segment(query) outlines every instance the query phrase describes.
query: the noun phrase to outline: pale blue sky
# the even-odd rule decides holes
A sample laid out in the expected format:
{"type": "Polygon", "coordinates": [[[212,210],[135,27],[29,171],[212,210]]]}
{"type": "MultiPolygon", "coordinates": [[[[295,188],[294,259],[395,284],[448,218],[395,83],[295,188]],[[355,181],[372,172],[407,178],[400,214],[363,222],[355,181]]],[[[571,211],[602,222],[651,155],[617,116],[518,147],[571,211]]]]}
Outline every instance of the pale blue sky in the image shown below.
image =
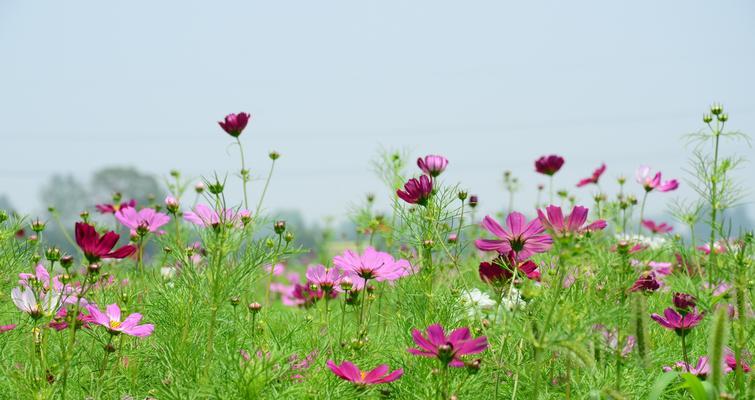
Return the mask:
{"type": "MultiPolygon", "coordinates": [[[[519,204],[532,204],[535,184],[543,181],[532,172],[532,162],[538,155],[555,152],[567,158],[558,186],[569,187],[604,161],[608,162],[607,178],[628,174],[642,163],[661,169],[667,176],[682,178],[687,155],[679,136],[702,127],[701,114],[713,100],[723,102],[729,111],[731,127],[755,134],[755,4],[751,1],[422,1],[354,0],[332,1],[131,1],[127,2],[3,0],[0,4],[0,132],[3,149],[0,165],[0,187],[22,211],[40,209],[39,187],[53,172],[72,172],[82,178],[103,165],[132,165],[162,175],[174,167],[194,176],[237,169],[237,156],[215,122],[228,112],[248,111],[255,117],[243,136],[254,174],[266,174],[268,150],[275,149],[283,154],[270,190],[268,208],[301,208],[313,219],[335,215],[370,191],[385,195],[368,162],[380,147],[407,147],[416,155],[441,152],[451,160],[445,179],[462,184],[480,195],[484,210],[505,207],[500,173],[511,168],[525,185],[519,204]]],[[[652,198],[651,208],[660,209],[663,202],[688,191],[652,198]]],[[[742,173],[749,187],[755,186],[755,175],[742,173]]],[[[753,149],[742,148],[739,153],[753,157],[753,149]]]]}

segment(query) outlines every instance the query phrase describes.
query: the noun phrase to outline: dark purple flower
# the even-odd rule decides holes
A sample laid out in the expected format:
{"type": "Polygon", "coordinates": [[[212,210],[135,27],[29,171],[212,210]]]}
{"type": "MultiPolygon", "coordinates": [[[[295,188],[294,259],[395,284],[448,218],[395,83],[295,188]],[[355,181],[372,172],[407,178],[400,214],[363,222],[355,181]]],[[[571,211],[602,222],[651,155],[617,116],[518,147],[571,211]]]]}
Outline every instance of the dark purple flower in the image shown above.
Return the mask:
{"type": "Polygon", "coordinates": [[[565,162],[563,158],[557,155],[551,155],[547,156],[543,156],[535,161],[535,166],[536,172],[546,175],[551,176],[560,170],[564,163],[565,162]]]}
{"type": "Polygon", "coordinates": [[[418,204],[426,207],[428,201],[432,194],[433,187],[432,182],[428,176],[422,175],[419,179],[411,178],[404,186],[404,190],[397,190],[397,196],[408,203],[413,204],[418,204]]]}
{"type": "Polygon", "coordinates": [[[629,290],[632,292],[642,291],[645,292],[652,292],[660,288],[660,282],[656,278],[655,273],[651,271],[647,271],[641,274],[641,275],[629,290]]]}
{"type": "Polygon", "coordinates": [[[683,313],[688,311],[696,306],[696,298],[689,294],[684,293],[676,292],[673,297],[673,303],[677,310],[683,313]]]}
{"type": "Polygon", "coordinates": [[[513,276],[514,267],[519,270],[519,276],[523,275],[532,280],[539,281],[541,277],[537,264],[530,260],[522,262],[517,261],[513,254],[509,253],[508,255],[500,255],[490,262],[484,262],[479,265],[479,274],[482,281],[492,284],[495,284],[508,282],[513,276]]]}
{"type": "Polygon", "coordinates": [[[236,138],[242,133],[251,118],[250,114],[242,112],[237,114],[231,113],[225,117],[224,121],[219,121],[218,123],[224,131],[233,137],[236,138]]]}

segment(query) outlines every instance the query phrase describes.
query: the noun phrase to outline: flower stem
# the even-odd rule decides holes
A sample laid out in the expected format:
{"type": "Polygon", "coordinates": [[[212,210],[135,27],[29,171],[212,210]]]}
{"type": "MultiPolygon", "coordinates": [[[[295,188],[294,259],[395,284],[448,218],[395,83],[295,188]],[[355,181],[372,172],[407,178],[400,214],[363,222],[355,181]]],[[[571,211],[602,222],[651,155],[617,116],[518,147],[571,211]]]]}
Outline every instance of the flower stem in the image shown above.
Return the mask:
{"type": "Polygon", "coordinates": [[[647,197],[649,192],[645,190],[641,204],[637,233],[639,235],[641,231],[642,223],[644,217],[644,213],[646,202],[647,197]]]}
{"type": "Polygon", "coordinates": [[[244,208],[248,210],[247,183],[249,179],[249,173],[245,166],[245,159],[244,154],[243,147],[240,141],[239,137],[236,137],[237,143],[240,151],[241,165],[241,170],[240,172],[242,180],[243,187],[244,203],[244,208]]]}
{"type": "Polygon", "coordinates": [[[272,160],[272,163],[262,192],[259,200],[255,210],[254,216],[255,218],[257,217],[259,213],[268,188],[269,184],[271,180],[275,165],[275,160],[272,160]]]}
{"type": "Polygon", "coordinates": [[[689,360],[688,355],[686,343],[686,336],[687,332],[683,332],[681,335],[681,341],[683,356],[684,361],[686,365],[686,372],[689,372],[690,368],[689,360]]]}

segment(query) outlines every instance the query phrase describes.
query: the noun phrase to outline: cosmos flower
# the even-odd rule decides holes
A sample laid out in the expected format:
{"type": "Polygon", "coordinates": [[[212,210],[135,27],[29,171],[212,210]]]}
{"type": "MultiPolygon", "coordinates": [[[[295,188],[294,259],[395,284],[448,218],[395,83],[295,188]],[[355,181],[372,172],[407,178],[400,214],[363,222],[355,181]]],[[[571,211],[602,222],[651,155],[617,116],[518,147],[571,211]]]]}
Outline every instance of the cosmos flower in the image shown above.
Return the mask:
{"type": "Polygon", "coordinates": [[[101,236],[97,232],[93,226],[78,221],[75,226],[75,236],[77,245],[79,246],[87,259],[91,263],[95,263],[102,259],[112,258],[115,259],[121,259],[130,256],[137,250],[135,246],[131,245],[126,245],[119,248],[114,251],[112,250],[121,236],[114,232],[110,231],[101,236]]]}
{"type": "MultiPolygon", "coordinates": [[[[730,349],[726,347],[724,354],[724,362],[726,366],[726,371],[728,372],[735,371],[738,365],[734,352],[730,349]]],[[[743,360],[740,360],[739,365],[741,365],[744,373],[748,373],[752,370],[749,364],[743,360]]]]}
{"type": "Polygon", "coordinates": [[[605,220],[598,220],[590,224],[585,226],[589,210],[585,207],[579,206],[574,206],[570,214],[564,217],[560,206],[551,205],[546,208],[546,213],[538,209],[537,211],[539,219],[543,226],[548,230],[558,236],[566,236],[579,234],[604,229],[607,225],[605,220]]]}
{"type": "Polygon", "coordinates": [[[224,121],[219,121],[218,123],[223,130],[234,138],[238,138],[243,131],[246,127],[251,117],[249,113],[241,112],[237,114],[232,113],[227,115],[224,119],[224,121]]]}
{"type": "Polygon", "coordinates": [[[199,226],[206,227],[213,227],[222,223],[226,224],[230,223],[238,227],[242,227],[243,223],[241,222],[242,212],[247,210],[240,210],[237,212],[231,209],[224,209],[222,215],[212,208],[204,204],[199,204],[195,206],[193,211],[188,211],[184,213],[184,219],[187,221],[199,226]]]}
{"type": "Polygon", "coordinates": [[[348,361],[344,361],[339,365],[335,364],[333,360],[329,360],[325,363],[333,373],[340,378],[348,381],[360,386],[365,386],[392,382],[400,378],[403,374],[403,369],[399,369],[389,373],[389,366],[385,364],[381,364],[371,371],[362,371],[355,365],[348,361]]]}
{"type": "Polygon", "coordinates": [[[432,177],[436,177],[442,173],[445,169],[447,167],[448,161],[445,157],[438,155],[428,155],[423,158],[418,158],[417,163],[418,167],[426,174],[432,177]]]}
{"type": "MultiPolygon", "coordinates": [[[[726,245],[719,241],[720,242],[715,242],[713,248],[715,253],[718,254],[726,253],[727,251],[726,245]]],[[[707,255],[710,255],[711,251],[711,248],[710,243],[705,243],[705,244],[697,247],[697,249],[701,251],[707,255]]]]}
{"type": "Polygon", "coordinates": [[[366,281],[370,280],[383,281],[394,281],[402,277],[413,273],[412,267],[408,261],[403,259],[396,260],[389,254],[384,252],[380,252],[371,247],[367,247],[362,254],[348,250],[333,259],[333,265],[339,268],[352,279],[354,290],[360,290],[365,287],[366,281]]]}
{"type": "Polygon", "coordinates": [[[650,231],[655,234],[661,233],[662,234],[668,233],[672,231],[673,227],[665,223],[656,224],[653,220],[644,220],[641,222],[644,227],[650,231]]]}
{"type": "Polygon", "coordinates": [[[689,294],[677,292],[673,296],[673,303],[677,310],[682,313],[685,313],[692,309],[696,306],[696,301],[697,301],[695,297],[689,294]]]}
{"type": "Polygon", "coordinates": [[[408,352],[415,355],[433,358],[438,358],[442,364],[454,367],[462,367],[465,365],[461,357],[467,355],[480,353],[487,349],[488,345],[487,338],[484,336],[472,339],[469,329],[465,327],[455,329],[447,337],[441,324],[433,324],[428,327],[426,331],[426,337],[419,329],[413,329],[412,334],[413,339],[418,348],[408,348],[408,352]]]}
{"type": "Polygon", "coordinates": [[[678,334],[683,335],[696,326],[702,321],[704,315],[698,313],[694,310],[684,315],[679,314],[677,311],[670,307],[664,310],[664,317],[654,313],[650,317],[663,327],[670,330],[674,330],[678,334]]]}
{"type": "Polygon", "coordinates": [[[553,241],[551,237],[543,232],[546,230],[538,219],[534,219],[528,223],[523,214],[516,212],[512,212],[507,216],[506,223],[508,229],[504,229],[499,223],[489,216],[485,217],[481,225],[487,230],[500,239],[478,239],[474,242],[477,248],[483,251],[497,251],[501,254],[506,254],[513,252],[518,260],[522,261],[537,253],[541,253],[547,251],[550,247],[553,241]]]}
{"type": "Polygon", "coordinates": [[[641,166],[636,172],[636,181],[643,186],[646,192],[656,190],[660,192],[666,192],[676,190],[678,187],[678,181],[674,179],[663,182],[661,180],[661,173],[659,172],[652,176],[650,168],[646,166],[641,166]]]}
{"type": "Polygon", "coordinates": [[[45,315],[50,316],[56,313],[60,306],[60,294],[54,291],[36,293],[29,287],[25,287],[23,291],[17,287],[12,289],[11,296],[13,302],[19,310],[30,315],[32,318],[37,319],[45,315]]]}
{"type": "Polygon", "coordinates": [[[535,168],[536,172],[546,175],[551,176],[560,170],[564,163],[565,162],[563,158],[557,155],[550,155],[546,156],[543,156],[535,161],[535,168]]]}
{"type": "MultiPolygon", "coordinates": [[[[593,327],[596,331],[600,333],[604,340],[605,347],[612,351],[616,351],[618,344],[617,329],[609,329],[602,324],[598,324],[593,327]]],[[[630,334],[626,336],[624,346],[621,352],[622,357],[628,356],[636,345],[636,338],[630,334]]]]}
{"type": "Polygon", "coordinates": [[[308,281],[317,286],[322,290],[326,292],[329,292],[333,290],[340,290],[339,286],[342,276],[338,268],[327,269],[322,265],[309,266],[306,272],[306,277],[308,281]]]}
{"type": "Polygon", "coordinates": [[[16,328],[17,325],[15,324],[11,324],[7,325],[0,325],[0,334],[5,333],[12,330],[16,328]]]}
{"type": "Polygon", "coordinates": [[[701,356],[698,360],[695,366],[689,365],[685,361],[680,361],[671,366],[664,366],[662,369],[666,372],[675,370],[679,370],[683,372],[687,372],[702,378],[706,377],[710,372],[710,362],[708,356],[701,356]]]}
{"type": "Polygon", "coordinates": [[[409,179],[404,186],[404,190],[398,189],[396,192],[397,196],[406,202],[412,204],[416,204],[426,206],[429,199],[432,195],[433,191],[433,185],[431,180],[425,175],[421,175],[419,180],[415,178],[409,179]]]}
{"type": "Polygon", "coordinates": [[[576,187],[582,187],[591,184],[595,184],[597,185],[601,176],[605,172],[606,166],[604,162],[600,167],[595,170],[590,177],[582,179],[577,183],[576,187]]]}
{"type": "Polygon", "coordinates": [[[538,267],[532,260],[518,261],[511,252],[505,255],[500,255],[490,262],[482,262],[479,266],[479,273],[481,280],[491,284],[497,284],[509,282],[513,275],[514,268],[519,271],[518,276],[524,276],[531,280],[539,281],[541,277],[538,267]]]}
{"type": "Polygon", "coordinates": [[[114,214],[118,211],[122,209],[129,208],[133,208],[137,205],[135,198],[125,202],[121,202],[120,204],[112,204],[106,203],[95,205],[95,208],[102,214],[114,214]]]}
{"type": "Polygon", "coordinates": [[[660,282],[656,278],[655,273],[651,271],[647,271],[642,273],[629,290],[631,292],[636,292],[640,291],[647,292],[653,292],[660,288],[660,282]]]}
{"type": "Polygon", "coordinates": [[[157,230],[166,224],[170,221],[170,217],[166,214],[158,212],[151,208],[144,208],[138,211],[134,208],[130,207],[117,211],[115,214],[115,218],[125,226],[129,228],[132,236],[136,235],[142,230],[154,233],[159,231],[157,230]]]}
{"type": "Polygon", "coordinates": [[[151,335],[154,330],[154,324],[148,324],[138,325],[142,318],[142,315],[138,313],[132,313],[122,321],[121,318],[121,310],[117,304],[111,304],[106,307],[105,313],[101,312],[99,308],[94,305],[88,305],[86,308],[90,315],[92,323],[105,327],[113,336],[122,333],[128,335],[138,337],[145,337],[151,335]]]}

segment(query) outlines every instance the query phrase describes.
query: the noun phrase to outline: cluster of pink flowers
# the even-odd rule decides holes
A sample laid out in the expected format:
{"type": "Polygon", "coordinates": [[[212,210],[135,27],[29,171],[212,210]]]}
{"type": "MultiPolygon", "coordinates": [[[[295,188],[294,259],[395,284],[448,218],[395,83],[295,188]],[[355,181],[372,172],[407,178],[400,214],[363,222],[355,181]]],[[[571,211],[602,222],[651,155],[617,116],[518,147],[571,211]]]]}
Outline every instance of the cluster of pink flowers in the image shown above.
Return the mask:
{"type": "Polygon", "coordinates": [[[395,194],[401,199],[410,204],[417,204],[423,206],[427,206],[429,200],[434,193],[433,180],[443,172],[448,164],[448,160],[445,157],[437,155],[430,155],[417,159],[417,164],[420,169],[425,175],[421,175],[419,179],[415,178],[409,179],[404,186],[403,190],[398,189],[395,194]]]}

